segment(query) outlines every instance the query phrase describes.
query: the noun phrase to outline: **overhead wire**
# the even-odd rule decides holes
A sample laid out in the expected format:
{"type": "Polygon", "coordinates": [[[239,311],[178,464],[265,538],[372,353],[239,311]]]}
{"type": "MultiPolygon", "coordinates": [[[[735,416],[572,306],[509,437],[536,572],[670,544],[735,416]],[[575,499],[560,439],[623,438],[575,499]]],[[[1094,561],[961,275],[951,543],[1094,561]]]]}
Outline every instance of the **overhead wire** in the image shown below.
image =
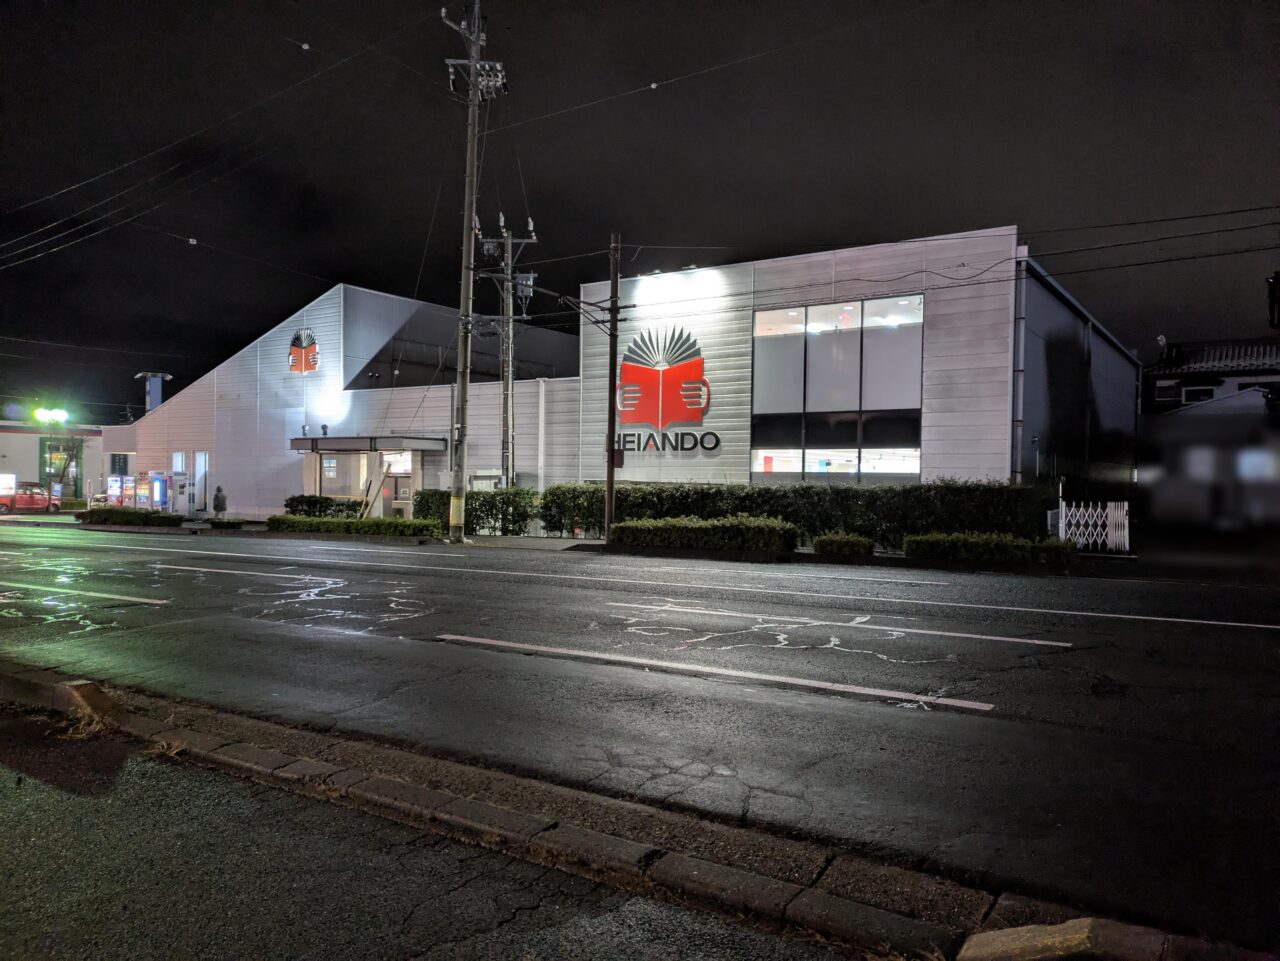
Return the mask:
{"type": "Polygon", "coordinates": [[[11,208],[0,213],[1,217],[47,201],[121,171],[229,123],[253,110],[286,94],[342,66],[404,31],[435,16],[434,12],[403,25],[349,55],[310,74],[210,124],[99,173],[11,208]]]}

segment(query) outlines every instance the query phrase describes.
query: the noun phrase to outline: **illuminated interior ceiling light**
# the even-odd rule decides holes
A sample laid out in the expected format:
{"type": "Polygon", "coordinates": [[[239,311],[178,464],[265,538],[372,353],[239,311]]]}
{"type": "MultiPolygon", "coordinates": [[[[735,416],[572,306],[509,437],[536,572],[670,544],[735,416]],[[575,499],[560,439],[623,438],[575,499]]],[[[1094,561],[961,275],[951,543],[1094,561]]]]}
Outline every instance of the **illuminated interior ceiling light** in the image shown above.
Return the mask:
{"type": "Polygon", "coordinates": [[[899,300],[897,303],[900,305],[909,305],[910,301],[908,300],[899,300]]]}

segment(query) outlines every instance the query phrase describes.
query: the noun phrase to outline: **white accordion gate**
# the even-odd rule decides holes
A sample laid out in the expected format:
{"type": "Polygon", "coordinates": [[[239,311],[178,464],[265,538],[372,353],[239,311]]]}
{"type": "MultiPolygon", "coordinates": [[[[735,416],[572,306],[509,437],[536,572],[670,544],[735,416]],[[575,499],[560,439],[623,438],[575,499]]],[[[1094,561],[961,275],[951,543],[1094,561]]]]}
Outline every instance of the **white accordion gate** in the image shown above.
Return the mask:
{"type": "Polygon", "coordinates": [[[1082,502],[1074,503],[1063,500],[1059,502],[1058,519],[1058,538],[1072,541],[1083,550],[1119,552],[1128,552],[1130,548],[1129,527],[1129,504],[1125,501],[1095,502],[1082,502]]]}

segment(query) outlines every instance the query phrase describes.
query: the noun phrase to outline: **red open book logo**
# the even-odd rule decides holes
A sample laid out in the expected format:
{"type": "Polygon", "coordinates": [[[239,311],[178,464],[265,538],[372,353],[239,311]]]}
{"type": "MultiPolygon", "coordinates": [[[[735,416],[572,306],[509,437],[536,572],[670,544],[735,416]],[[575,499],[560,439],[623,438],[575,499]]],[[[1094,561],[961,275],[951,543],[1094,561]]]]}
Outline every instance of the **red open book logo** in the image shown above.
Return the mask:
{"type": "Polygon", "coordinates": [[[303,374],[314,371],[319,367],[319,350],[313,331],[309,328],[301,328],[294,333],[290,343],[288,365],[290,372],[303,374]]]}
{"type": "Polygon", "coordinates": [[[704,363],[697,341],[682,329],[663,332],[646,331],[634,338],[624,355],[620,368],[616,404],[621,424],[647,424],[659,430],[678,424],[701,424],[710,402],[710,386],[704,375],[704,363]]]}

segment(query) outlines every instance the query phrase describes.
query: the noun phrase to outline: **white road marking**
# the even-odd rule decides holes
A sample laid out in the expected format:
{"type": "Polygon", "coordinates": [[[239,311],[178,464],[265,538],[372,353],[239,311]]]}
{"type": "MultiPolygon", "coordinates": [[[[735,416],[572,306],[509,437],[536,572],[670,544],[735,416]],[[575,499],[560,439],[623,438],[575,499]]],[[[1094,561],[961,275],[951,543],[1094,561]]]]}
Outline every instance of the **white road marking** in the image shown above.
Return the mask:
{"type": "MultiPolygon", "coordinates": [[[[894,603],[921,606],[1053,615],[1203,626],[1280,631],[1280,623],[1259,623],[1080,610],[975,603],[880,596],[734,586],[721,584],[704,584],[642,580],[626,577],[609,577],[578,574],[564,574],[469,567],[449,567],[403,563],[390,563],[349,559],[341,562],[350,565],[396,568],[451,573],[479,574],[560,580],[617,583],[632,585],[782,596],[788,598],[811,597],[846,601],[894,603]]],[[[303,564],[316,559],[284,555],[255,554],[112,544],[109,549],[237,557],[261,560],[282,560],[303,564]]]]}
{"type": "Polygon", "coordinates": [[[6,551],[0,550],[0,554],[6,555],[25,556],[27,552],[23,551],[6,551]]]}
{"type": "Polygon", "coordinates": [[[325,546],[315,546],[310,549],[324,551],[362,552],[394,554],[416,556],[455,557],[466,557],[468,554],[457,552],[431,551],[421,551],[398,549],[383,549],[325,546]]]}
{"type": "Polygon", "coordinates": [[[772,577],[803,578],[857,582],[867,582],[935,586],[948,586],[950,582],[942,581],[849,575],[755,570],[745,566],[741,569],[720,567],[714,568],[699,568],[671,566],[647,568],[651,570],[674,571],[689,573],[704,573],[759,574],[772,577]]]}
{"type": "Polygon", "coordinates": [[[169,600],[137,597],[97,592],[77,589],[50,587],[42,585],[3,581],[0,581],[0,587],[34,590],[44,592],[79,595],[107,599],[126,601],[151,605],[167,605],[169,600]]]}
{"type": "Polygon", "coordinates": [[[697,676],[724,677],[829,693],[847,693],[893,700],[954,707],[968,710],[989,711],[995,708],[993,704],[861,686],[721,668],[680,664],[667,661],[474,637],[465,635],[441,634],[436,639],[521,652],[623,664],[697,676]]]}
{"type": "Polygon", "coordinates": [[[801,626],[817,626],[840,627],[956,638],[994,641],[1066,648],[1073,647],[1072,643],[1066,642],[995,635],[990,635],[881,625],[855,621],[851,622],[840,622],[819,620],[803,617],[788,617],[784,615],[760,614],[719,610],[613,602],[607,602],[607,606],[640,609],[658,612],[671,612],[746,618],[769,622],[779,622],[801,626]]]}
{"type": "Polygon", "coordinates": [[[161,564],[157,564],[155,568],[199,572],[241,575],[250,576],[298,579],[317,579],[337,583],[342,579],[315,575],[275,573],[228,569],[214,569],[202,567],[197,567],[161,564]]]}

